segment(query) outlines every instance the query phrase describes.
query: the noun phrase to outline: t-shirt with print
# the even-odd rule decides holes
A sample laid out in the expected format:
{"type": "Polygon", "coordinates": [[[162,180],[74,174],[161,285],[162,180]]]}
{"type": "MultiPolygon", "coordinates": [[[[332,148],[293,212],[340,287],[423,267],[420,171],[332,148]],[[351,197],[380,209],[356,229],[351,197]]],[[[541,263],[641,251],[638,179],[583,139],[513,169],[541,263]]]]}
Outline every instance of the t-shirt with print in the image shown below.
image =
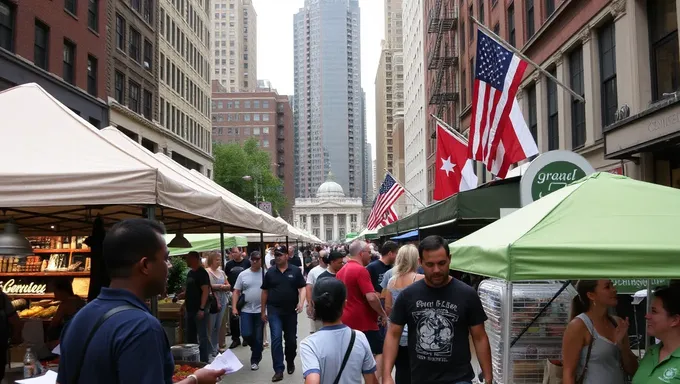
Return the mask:
{"type": "Polygon", "coordinates": [[[210,286],[210,281],[208,273],[203,267],[200,267],[196,270],[191,270],[187,273],[186,286],[185,301],[186,311],[190,313],[194,313],[199,311],[202,297],[202,291],[201,287],[205,285],[210,286]]]}
{"type": "Polygon", "coordinates": [[[334,274],[330,272],[327,270],[326,270],[320,274],[317,278],[316,280],[317,282],[322,279],[327,278],[336,278],[336,274],[334,274]]]}
{"type": "Polygon", "coordinates": [[[261,313],[261,290],[263,275],[263,270],[261,269],[256,272],[249,268],[239,274],[233,289],[239,290],[240,294],[245,296],[245,304],[241,311],[247,313],[253,313],[257,314],[261,313]]]}
{"type": "Polygon", "coordinates": [[[385,273],[392,268],[392,265],[387,265],[380,260],[375,260],[369,264],[366,268],[371,276],[371,281],[374,287],[375,291],[379,293],[382,292],[382,288],[381,283],[383,279],[385,273]]]}
{"type": "Polygon", "coordinates": [[[471,358],[469,343],[469,328],[483,323],[487,318],[478,295],[473,288],[455,279],[451,279],[450,283],[438,288],[430,287],[422,280],[415,282],[402,291],[395,302],[390,318],[391,322],[398,325],[408,325],[408,351],[410,360],[412,380],[416,382],[425,382],[433,384],[455,383],[461,381],[471,381],[474,377],[474,372],[470,362],[471,358]]]}
{"type": "MultiPolygon", "coordinates": [[[[323,327],[318,331],[305,338],[300,345],[300,354],[303,370],[303,379],[312,373],[320,374],[320,384],[333,384],[341,366],[350,341],[352,329],[343,324],[323,327]]],[[[363,384],[362,375],[376,372],[376,363],[365,335],[359,331],[355,331],[356,335],[352,351],[340,378],[339,384],[363,384]]]]}

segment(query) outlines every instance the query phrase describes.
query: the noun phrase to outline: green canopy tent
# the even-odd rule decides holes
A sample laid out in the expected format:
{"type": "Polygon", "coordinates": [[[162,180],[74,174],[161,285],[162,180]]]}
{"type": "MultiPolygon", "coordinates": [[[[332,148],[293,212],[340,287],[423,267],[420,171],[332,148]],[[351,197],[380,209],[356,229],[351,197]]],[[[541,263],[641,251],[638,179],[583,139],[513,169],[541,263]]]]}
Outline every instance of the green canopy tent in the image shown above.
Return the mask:
{"type": "MultiPolygon", "coordinates": [[[[185,236],[192,246],[191,248],[169,248],[170,256],[177,256],[184,255],[191,251],[201,252],[216,251],[221,251],[220,234],[185,234],[185,236]]],[[[224,239],[225,249],[233,247],[246,247],[248,244],[248,239],[244,236],[234,235],[224,233],[224,239]]],[[[175,235],[165,235],[166,242],[170,242],[175,235]]]]}
{"type": "Polygon", "coordinates": [[[595,173],[536,201],[450,245],[452,255],[451,268],[470,273],[503,279],[509,281],[595,279],[604,277],[616,279],[639,278],[649,279],[680,278],[680,237],[677,233],[677,226],[680,221],[680,190],[635,180],[622,176],[605,173],[595,173]]]}

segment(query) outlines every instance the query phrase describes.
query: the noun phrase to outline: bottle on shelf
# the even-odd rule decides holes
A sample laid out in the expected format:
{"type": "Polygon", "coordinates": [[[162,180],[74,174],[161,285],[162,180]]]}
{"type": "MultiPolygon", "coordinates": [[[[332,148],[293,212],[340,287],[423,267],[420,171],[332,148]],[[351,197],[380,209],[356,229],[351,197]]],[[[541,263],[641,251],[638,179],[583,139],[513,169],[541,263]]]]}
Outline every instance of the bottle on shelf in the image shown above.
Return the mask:
{"type": "Polygon", "coordinates": [[[38,372],[37,359],[31,348],[27,348],[26,351],[23,362],[24,366],[23,368],[24,374],[24,378],[31,378],[37,376],[38,372]]]}

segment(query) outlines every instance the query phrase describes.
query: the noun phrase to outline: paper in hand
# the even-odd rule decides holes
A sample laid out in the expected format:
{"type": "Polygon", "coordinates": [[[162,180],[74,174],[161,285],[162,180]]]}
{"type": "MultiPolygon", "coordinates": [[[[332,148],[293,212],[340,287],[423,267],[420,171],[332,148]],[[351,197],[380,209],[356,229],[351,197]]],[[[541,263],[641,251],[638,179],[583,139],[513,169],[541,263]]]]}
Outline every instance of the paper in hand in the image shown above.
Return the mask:
{"type": "Polygon", "coordinates": [[[233,373],[241,369],[243,365],[231,350],[226,350],[225,352],[220,354],[216,356],[212,363],[204,368],[217,370],[225,369],[227,374],[233,373]]]}
{"type": "Polygon", "coordinates": [[[28,379],[18,380],[17,379],[16,383],[21,384],[56,384],[57,376],[58,376],[56,372],[49,370],[48,369],[44,375],[28,379]]]}
{"type": "Polygon", "coordinates": [[[56,346],[52,351],[52,353],[56,355],[60,355],[60,344],[56,346]]]}

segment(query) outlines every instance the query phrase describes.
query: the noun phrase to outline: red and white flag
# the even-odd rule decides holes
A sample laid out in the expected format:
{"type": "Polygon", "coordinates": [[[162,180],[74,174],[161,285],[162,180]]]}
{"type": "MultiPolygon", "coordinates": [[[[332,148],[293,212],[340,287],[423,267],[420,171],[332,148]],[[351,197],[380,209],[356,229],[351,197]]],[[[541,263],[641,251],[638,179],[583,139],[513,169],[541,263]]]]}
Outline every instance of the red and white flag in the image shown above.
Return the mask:
{"type": "Polygon", "coordinates": [[[437,130],[436,134],[437,140],[435,178],[435,185],[433,196],[435,200],[443,200],[457,193],[476,188],[478,179],[474,171],[473,161],[467,157],[468,145],[465,141],[457,136],[447,129],[443,127],[441,122],[437,122],[437,130]]]}
{"type": "Polygon", "coordinates": [[[528,64],[478,29],[478,38],[472,106],[472,117],[469,138],[468,157],[483,162],[488,170],[500,177],[504,178],[510,165],[538,153],[536,145],[522,116],[516,97],[522,77],[528,64]]]}

